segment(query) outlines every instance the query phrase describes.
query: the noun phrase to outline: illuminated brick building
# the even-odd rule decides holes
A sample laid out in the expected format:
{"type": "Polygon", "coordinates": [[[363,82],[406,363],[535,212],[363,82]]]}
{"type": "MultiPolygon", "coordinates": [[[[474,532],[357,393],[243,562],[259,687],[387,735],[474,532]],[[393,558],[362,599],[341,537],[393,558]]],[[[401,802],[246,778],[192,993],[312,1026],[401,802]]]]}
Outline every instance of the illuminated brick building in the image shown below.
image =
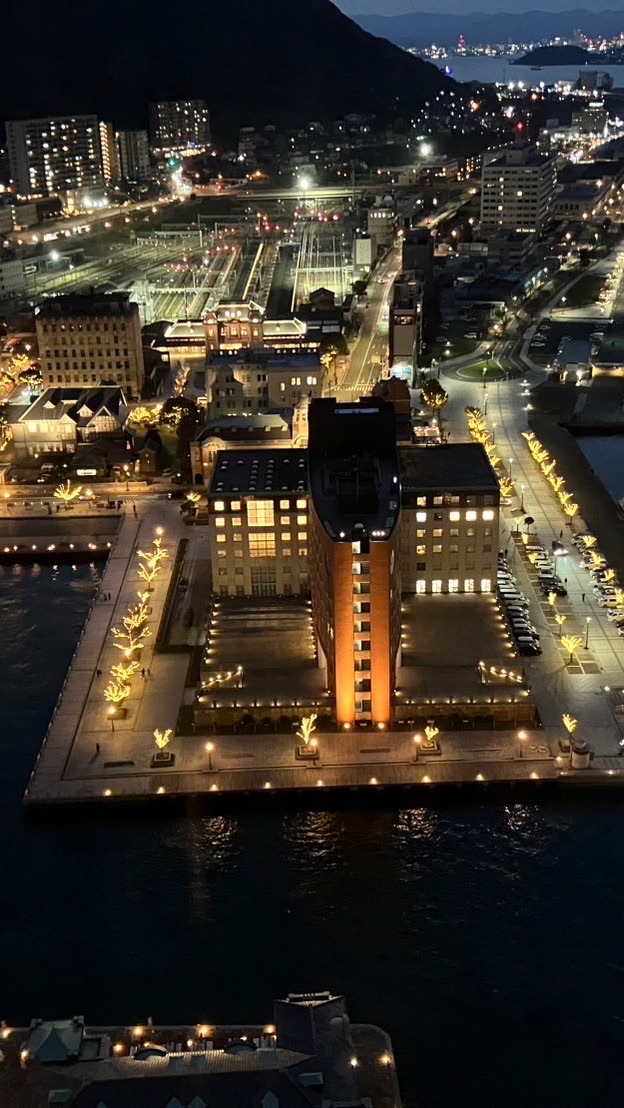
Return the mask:
{"type": "Polygon", "coordinates": [[[318,400],[310,406],[308,455],[310,488],[310,575],[314,624],[320,664],[327,672],[327,683],[334,696],[337,722],[345,726],[360,721],[386,725],[391,718],[395,671],[400,645],[400,577],[398,547],[400,504],[399,475],[393,408],[383,401],[368,399],[355,404],[340,404],[333,400],[318,400]]]}

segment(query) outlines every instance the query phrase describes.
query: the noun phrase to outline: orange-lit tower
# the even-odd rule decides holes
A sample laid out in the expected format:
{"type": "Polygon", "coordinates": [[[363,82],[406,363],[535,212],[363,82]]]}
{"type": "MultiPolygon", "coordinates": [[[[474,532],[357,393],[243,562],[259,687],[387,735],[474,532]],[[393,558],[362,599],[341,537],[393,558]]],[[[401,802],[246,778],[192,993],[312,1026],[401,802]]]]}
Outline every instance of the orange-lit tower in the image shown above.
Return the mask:
{"type": "Polygon", "coordinates": [[[320,665],[326,670],[328,688],[335,700],[337,723],[349,727],[359,722],[386,726],[392,719],[395,675],[400,649],[400,581],[398,547],[400,493],[394,410],[392,405],[380,399],[363,399],[356,403],[338,403],[332,399],[313,399],[309,411],[309,562],[314,624],[320,665]]]}

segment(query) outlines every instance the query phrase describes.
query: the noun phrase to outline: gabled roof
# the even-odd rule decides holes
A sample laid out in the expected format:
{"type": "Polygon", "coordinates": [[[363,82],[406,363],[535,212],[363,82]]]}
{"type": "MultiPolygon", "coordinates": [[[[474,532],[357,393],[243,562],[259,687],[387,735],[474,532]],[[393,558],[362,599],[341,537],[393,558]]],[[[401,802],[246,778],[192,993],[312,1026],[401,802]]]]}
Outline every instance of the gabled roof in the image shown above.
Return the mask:
{"type": "Polygon", "coordinates": [[[110,417],[116,419],[122,424],[125,420],[126,401],[122,389],[115,386],[101,386],[90,389],[78,388],[51,388],[44,391],[29,405],[23,409],[15,422],[29,422],[59,420],[67,418],[80,427],[86,426],[96,417],[110,417]]]}

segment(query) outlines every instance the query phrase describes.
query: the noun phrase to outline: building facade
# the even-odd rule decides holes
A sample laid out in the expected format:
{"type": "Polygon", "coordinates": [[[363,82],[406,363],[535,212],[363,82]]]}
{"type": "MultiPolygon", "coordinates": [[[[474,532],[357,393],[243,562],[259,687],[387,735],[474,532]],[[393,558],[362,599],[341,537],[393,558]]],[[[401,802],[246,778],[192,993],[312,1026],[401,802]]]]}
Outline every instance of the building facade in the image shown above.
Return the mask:
{"type": "Polygon", "coordinates": [[[155,152],[161,156],[186,153],[200,153],[210,146],[210,123],[208,107],[205,100],[190,100],[163,101],[150,104],[150,127],[151,145],[155,152]]]}
{"type": "Polygon", "coordinates": [[[556,183],[555,161],[534,146],[505,149],[483,165],[482,174],[481,211],[481,225],[487,229],[505,228],[521,232],[533,232],[539,229],[548,218],[556,183]]]}
{"type": "Polygon", "coordinates": [[[318,401],[310,406],[308,455],[310,482],[310,578],[313,618],[319,663],[326,673],[326,684],[334,700],[337,724],[348,728],[359,722],[385,726],[391,720],[396,669],[400,656],[400,606],[401,594],[399,552],[400,489],[393,408],[382,400],[365,399],[356,404],[338,404],[334,399],[318,401]]]}
{"type": "Polygon", "coordinates": [[[247,415],[265,412],[271,408],[293,407],[305,397],[315,398],[322,396],[323,378],[323,367],[317,352],[279,352],[265,348],[247,348],[234,354],[214,353],[206,360],[206,387],[207,405],[210,418],[218,418],[225,415],[247,415]]]}
{"type": "Polygon", "coordinates": [[[46,390],[29,405],[8,405],[8,414],[16,458],[25,458],[54,453],[74,454],[80,444],[87,444],[105,438],[121,438],[128,412],[123,390],[112,387],[93,389],[70,389],[54,388],[46,390]]]}
{"type": "Polygon", "coordinates": [[[117,133],[117,142],[119,155],[120,173],[123,180],[129,183],[139,183],[149,179],[151,173],[148,132],[144,130],[124,130],[117,133]]]}
{"type": "Polygon", "coordinates": [[[465,443],[426,448],[402,445],[398,449],[402,495],[402,508],[400,553],[402,588],[405,593],[488,593],[495,590],[499,527],[499,485],[495,474],[480,444],[465,443]]]}
{"type": "Polygon", "coordinates": [[[128,400],[139,400],[144,386],[144,366],[138,305],[130,301],[128,293],[74,294],[49,298],[43,301],[36,313],[36,328],[44,388],[63,386],[78,386],[92,388],[97,385],[113,385],[122,388],[128,400]]]}
{"type": "Polygon", "coordinates": [[[103,185],[104,179],[98,122],[94,115],[71,116],[12,121],[6,123],[7,143],[11,177],[18,194],[27,197],[44,197],[70,190],[103,185]]]}
{"type": "Polygon", "coordinates": [[[229,451],[219,453],[207,498],[210,529],[210,549],[214,592],[218,596],[289,596],[309,593],[308,560],[307,462],[305,451],[289,449],[229,451]]]}
{"type": "Polygon", "coordinates": [[[413,368],[417,367],[422,344],[423,300],[423,283],[414,271],[405,271],[397,276],[393,285],[392,298],[389,310],[389,368],[401,363],[407,363],[413,368]]]}

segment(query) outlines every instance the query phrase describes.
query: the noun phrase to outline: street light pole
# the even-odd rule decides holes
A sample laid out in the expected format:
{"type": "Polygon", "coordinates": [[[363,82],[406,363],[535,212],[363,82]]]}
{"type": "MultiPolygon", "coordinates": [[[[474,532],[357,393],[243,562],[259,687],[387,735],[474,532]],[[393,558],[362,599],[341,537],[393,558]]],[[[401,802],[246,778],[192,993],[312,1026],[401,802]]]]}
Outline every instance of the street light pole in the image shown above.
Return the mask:
{"type": "Polygon", "coordinates": [[[525,485],[521,485],[521,498],[520,511],[523,512],[525,511],[524,500],[525,485]]]}
{"type": "Polygon", "coordinates": [[[591,617],[587,616],[586,619],[586,628],[584,648],[588,650],[589,642],[589,625],[591,621],[591,617]]]}

